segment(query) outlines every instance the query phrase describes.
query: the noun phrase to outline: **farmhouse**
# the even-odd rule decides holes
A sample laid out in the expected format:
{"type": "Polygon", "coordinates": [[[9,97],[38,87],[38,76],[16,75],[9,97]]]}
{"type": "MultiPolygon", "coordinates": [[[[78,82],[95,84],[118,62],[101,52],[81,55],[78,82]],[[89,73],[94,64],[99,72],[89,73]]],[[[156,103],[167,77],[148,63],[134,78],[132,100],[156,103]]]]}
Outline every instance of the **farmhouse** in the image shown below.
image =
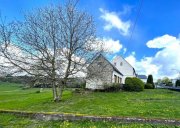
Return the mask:
{"type": "Polygon", "coordinates": [[[86,88],[91,89],[103,89],[105,84],[118,83],[122,83],[123,75],[116,67],[112,64],[101,54],[100,55],[96,57],[88,67],[87,70],[86,87],[86,88]]]}
{"type": "Polygon", "coordinates": [[[121,56],[117,56],[112,60],[112,64],[123,74],[122,82],[124,85],[126,77],[136,77],[137,76],[134,68],[121,56]]]}

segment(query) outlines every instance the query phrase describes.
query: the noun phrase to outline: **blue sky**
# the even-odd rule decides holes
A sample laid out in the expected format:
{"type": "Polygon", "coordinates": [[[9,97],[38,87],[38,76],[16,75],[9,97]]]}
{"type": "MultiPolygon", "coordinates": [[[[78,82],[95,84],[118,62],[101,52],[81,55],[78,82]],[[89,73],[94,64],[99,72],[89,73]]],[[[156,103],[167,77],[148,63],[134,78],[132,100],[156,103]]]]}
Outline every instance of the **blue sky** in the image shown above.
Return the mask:
{"type": "MultiPolygon", "coordinates": [[[[157,78],[161,78],[165,76],[169,77],[174,78],[178,76],[178,72],[176,70],[180,70],[180,35],[180,0],[143,0],[143,2],[140,0],[80,0],[79,5],[78,5],[80,9],[88,11],[94,17],[97,29],[97,36],[105,41],[107,46],[111,48],[112,54],[107,56],[110,60],[117,55],[121,55],[133,65],[139,74],[153,74],[157,78]],[[140,7],[140,2],[142,2],[141,10],[139,15],[137,21],[133,34],[132,29],[135,23],[136,18],[140,7]],[[131,32],[133,37],[130,40],[131,32]]],[[[57,4],[63,3],[64,0],[0,0],[0,8],[2,15],[7,17],[7,20],[17,19],[22,20],[23,18],[23,13],[37,7],[42,7],[52,3],[57,4]]]]}

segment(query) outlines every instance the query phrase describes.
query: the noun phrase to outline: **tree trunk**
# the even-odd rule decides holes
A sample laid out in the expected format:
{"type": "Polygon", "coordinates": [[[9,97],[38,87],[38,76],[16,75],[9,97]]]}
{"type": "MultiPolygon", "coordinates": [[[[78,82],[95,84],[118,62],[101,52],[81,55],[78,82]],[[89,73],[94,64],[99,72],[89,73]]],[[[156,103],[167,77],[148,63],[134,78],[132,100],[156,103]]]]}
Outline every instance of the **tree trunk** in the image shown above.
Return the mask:
{"type": "Polygon", "coordinates": [[[54,102],[59,102],[59,100],[60,100],[58,95],[57,90],[55,83],[55,80],[53,83],[53,94],[54,102]]]}
{"type": "Polygon", "coordinates": [[[52,66],[52,82],[53,90],[53,94],[54,102],[59,102],[59,98],[56,85],[56,78],[55,65],[55,61],[54,60],[56,59],[53,59],[52,66]]]}
{"type": "Polygon", "coordinates": [[[60,86],[59,84],[59,98],[60,102],[62,100],[63,88],[64,90],[63,86],[64,87],[62,83],[60,86]]]}

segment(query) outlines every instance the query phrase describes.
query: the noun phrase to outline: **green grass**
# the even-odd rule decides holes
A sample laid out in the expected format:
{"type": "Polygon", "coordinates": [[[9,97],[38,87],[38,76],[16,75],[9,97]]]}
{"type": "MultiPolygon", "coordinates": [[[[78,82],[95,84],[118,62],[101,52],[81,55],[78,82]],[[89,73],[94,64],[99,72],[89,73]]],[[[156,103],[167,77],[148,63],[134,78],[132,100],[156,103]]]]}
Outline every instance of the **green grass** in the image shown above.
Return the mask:
{"type": "Polygon", "coordinates": [[[108,122],[102,121],[98,122],[86,121],[78,121],[74,122],[64,121],[41,121],[28,118],[18,117],[14,115],[8,114],[1,114],[0,117],[0,128],[2,127],[5,128],[178,128],[177,126],[159,125],[146,124],[134,123],[128,124],[117,122],[108,122]]]}
{"type": "Polygon", "coordinates": [[[58,103],[54,103],[52,100],[52,89],[46,89],[41,93],[35,93],[38,89],[32,88],[34,89],[29,89],[23,90],[19,85],[15,84],[0,83],[0,109],[11,110],[19,110],[41,112],[58,112],[71,113],[93,115],[118,116],[138,117],[153,118],[177,119],[180,119],[180,93],[175,91],[168,90],[162,89],[146,90],[142,92],[115,92],[111,93],[101,92],[96,92],[81,94],[74,93],[70,90],[66,90],[63,94],[63,98],[62,102],[58,103]]]}

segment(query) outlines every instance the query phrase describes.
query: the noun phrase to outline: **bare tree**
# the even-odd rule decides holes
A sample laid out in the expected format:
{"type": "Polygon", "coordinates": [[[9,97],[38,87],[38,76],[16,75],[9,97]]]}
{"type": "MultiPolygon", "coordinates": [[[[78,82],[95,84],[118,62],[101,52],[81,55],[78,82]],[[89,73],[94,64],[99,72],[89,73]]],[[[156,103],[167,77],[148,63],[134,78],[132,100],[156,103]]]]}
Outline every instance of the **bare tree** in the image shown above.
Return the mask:
{"type": "Polygon", "coordinates": [[[37,78],[42,77],[40,78],[48,79],[52,85],[53,95],[54,101],[60,101],[62,97],[63,88],[68,78],[73,76],[80,72],[85,72],[86,68],[91,61],[93,57],[103,50],[99,49],[95,49],[97,42],[95,34],[95,27],[93,19],[89,14],[84,11],[79,11],[77,7],[78,0],[68,0],[64,5],[60,6],[51,6],[35,10],[26,14],[23,21],[17,21],[12,24],[5,25],[3,21],[1,22],[0,27],[0,41],[1,45],[0,50],[1,54],[0,55],[8,60],[9,66],[16,67],[16,71],[21,71],[26,73],[37,78]]]}

